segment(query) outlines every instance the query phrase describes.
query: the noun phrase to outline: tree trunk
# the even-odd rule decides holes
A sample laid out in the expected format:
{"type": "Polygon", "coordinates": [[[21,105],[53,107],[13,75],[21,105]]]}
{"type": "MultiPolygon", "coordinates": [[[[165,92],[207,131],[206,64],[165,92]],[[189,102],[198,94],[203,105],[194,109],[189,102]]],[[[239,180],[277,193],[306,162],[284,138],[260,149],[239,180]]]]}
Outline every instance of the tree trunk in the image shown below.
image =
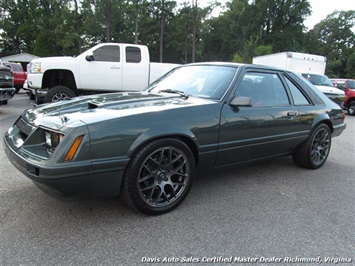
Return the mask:
{"type": "Polygon", "coordinates": [[[164,32],[165,16],[165,5],[164,0],[162,0],[161,7],[161,13],[162,11],[161,20],[161,24],[160,41],[160,62],[163,62],[163,52],[164,36],[164,32]]]}

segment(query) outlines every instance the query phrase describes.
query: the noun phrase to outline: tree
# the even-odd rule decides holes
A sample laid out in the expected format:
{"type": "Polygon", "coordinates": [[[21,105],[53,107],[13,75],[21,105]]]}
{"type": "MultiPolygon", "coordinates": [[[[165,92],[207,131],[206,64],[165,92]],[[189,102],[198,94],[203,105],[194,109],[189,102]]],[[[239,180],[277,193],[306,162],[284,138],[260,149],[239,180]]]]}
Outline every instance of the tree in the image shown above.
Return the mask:
{"type": "Polygon", "coordinates": [[[316,25],[311,33],[318,41],[320,43],[319,48],[309,48],[308,52],[312,53],[314,52],[323,55],[327,57],[327,75],[340,77],[347,76],[346,69],[348,59],[351,54],[355,52],[355,33],[351,30],[355,25],[355,10],[349,11],[335,11],[326,18],[316,25]]]}

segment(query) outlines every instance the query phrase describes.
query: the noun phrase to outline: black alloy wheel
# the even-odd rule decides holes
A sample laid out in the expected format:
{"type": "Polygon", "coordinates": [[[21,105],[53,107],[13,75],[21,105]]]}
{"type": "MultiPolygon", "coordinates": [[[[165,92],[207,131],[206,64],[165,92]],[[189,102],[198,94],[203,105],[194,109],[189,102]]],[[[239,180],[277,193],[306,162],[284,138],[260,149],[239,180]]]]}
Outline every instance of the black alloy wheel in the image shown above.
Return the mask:
{"type": "Polygon", "coordinates": [[[296,153],[293,154],[293,158],[296,163],[297,164],[303,167],[311,169],[317,169],[321,167],[326,161],[330,151],[331,145],[331,133],[329,127],[325,124],[320,124],[311,132],[310,136],[304,144],[298,149],[296,153]]]}
{"type": "Polygon", "coordinates": [[[193,179],[195,175],[195,162],[193,154],[185,143],[175,139],[164,139],[154,141],[146,145],[137,152],[133,157],[128,167],[124,178],[123,187],[123,196],[126,203],[130,206],[146,214],[161,214],[170,211],[181,203],[187,195],[192,185],[193,179]]]}

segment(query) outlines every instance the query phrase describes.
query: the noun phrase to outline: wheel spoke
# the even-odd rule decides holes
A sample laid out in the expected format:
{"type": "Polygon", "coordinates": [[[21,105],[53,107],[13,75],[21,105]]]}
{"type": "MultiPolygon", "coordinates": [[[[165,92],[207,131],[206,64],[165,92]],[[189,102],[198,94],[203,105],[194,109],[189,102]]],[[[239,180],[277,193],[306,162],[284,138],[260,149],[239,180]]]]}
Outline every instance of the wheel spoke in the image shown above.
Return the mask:
{"type": "Polygon", "coordinates": [[[173,203],[174,201],[178,199],[185,189],[189,178],[189,165],[185,154],[176,148],[174,147],[168,146],[166,147],[161,147],[150,154],[143,163],[140,169],[138,183],[139,181],[139,192],[145,202],[151,206],[158,207],[166,206],[173,203]]]}
{"type": "Polygon", "coordinates": [[[312,160],[315,164],[319,164],[323,163],[326,159],[329,152],[330,144],[330,138],[329,133],[325,130],[320,130],[315,136],[312,143],[311,149],[311,153],[310,155],[312,160]]]}

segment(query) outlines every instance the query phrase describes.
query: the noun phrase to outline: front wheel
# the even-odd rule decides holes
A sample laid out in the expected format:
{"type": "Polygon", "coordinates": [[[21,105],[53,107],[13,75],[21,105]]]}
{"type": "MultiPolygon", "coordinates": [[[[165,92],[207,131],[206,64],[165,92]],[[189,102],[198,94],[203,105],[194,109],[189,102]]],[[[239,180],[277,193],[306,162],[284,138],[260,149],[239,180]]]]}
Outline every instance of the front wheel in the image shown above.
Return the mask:
{"type": "Polygon", "coordinates": [[[293,155],[293,159],[295,163],[303,167],[310,169],[317,169],[321,167],[326,161],[330,151],[331,145],[331,134],[330,130],[328,126],[324,124],[320,124],[312,131],[309,137],[302,145],[293,155]]]}
{"type": "Polygon", "coordinates": [[[76,95],[70,88],[63,86],[55,86],[48,91],[44,99],[44,101],[45,103],[62,101],[63,100],[68,100],[71,98],[75,97],[76,95]]]}
{"type": "Polygon", "coordinates": [[[132,158],[125,173],[122,189],[124,201],[131,207],[147,214],[156,215],[166,213],[179,205],[186,197],[192,185],[195,174],[195,159],[189,147],[184,143],[176,139],[161,139],[149,143],[142,147],[132,158]]]}

